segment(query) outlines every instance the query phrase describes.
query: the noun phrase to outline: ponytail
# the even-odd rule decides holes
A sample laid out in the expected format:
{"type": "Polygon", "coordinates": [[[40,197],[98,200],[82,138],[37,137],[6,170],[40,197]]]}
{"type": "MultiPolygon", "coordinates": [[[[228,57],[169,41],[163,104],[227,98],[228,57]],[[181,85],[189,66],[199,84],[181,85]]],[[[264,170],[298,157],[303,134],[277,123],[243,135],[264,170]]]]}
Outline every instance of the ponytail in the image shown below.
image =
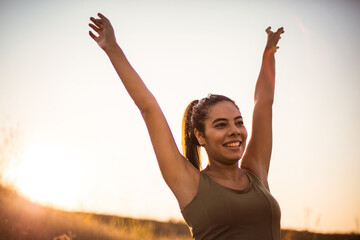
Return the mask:
{"type": "Polygon", "coordinates": [[[192,116],[194,109],[194,107],[198,104],[199,100],[193,100],[187,107],[185,111],[183,116],[182,129],[182,147],[184,156],[192,163],[194,167],[200,170],[201,165],[200,152],[200,146],[194,133],[194,128],[192,122],[192,116]]]}

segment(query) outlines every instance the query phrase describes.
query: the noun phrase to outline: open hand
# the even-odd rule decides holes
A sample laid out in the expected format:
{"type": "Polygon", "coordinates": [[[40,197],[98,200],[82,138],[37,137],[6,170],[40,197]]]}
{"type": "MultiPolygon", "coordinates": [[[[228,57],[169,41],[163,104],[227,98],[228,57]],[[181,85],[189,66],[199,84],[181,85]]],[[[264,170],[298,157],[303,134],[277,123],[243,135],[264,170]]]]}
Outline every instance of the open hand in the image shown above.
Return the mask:
{"type": "Polygon", "coordinates": [[[276,32],[272,32],[271,29],[271,27],[269,27],[265,30],[268,36],[267,42],[265,50],[269,50],[274,53],[276,52],[276,51],[279,47],[277,45],[278,42],[281,38],[280,34],[284,33],[284,31],[283,27],[279,28],[276,32]]]}
{"type": "Polygon", "coordinates": [[[95,19],[94,17],[90,17],[90,20],[93,22],[88,25],[99,35],[97,36],[91,31],[89,31],[89,35],[93,38],[102,49],[106,51],[110,48],[115,44],[116,44],[116,40],[113,27],[112,26],[110,22],[105,16],[100,13],[98,13],[99,18],[95,19]]]}

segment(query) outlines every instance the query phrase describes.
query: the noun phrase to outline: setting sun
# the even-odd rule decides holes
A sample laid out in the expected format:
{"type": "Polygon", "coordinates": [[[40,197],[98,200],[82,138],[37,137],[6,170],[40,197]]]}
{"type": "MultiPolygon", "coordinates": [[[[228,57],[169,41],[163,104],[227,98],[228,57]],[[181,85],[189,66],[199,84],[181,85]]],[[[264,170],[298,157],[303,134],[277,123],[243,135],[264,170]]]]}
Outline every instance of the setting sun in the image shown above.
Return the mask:
{"type": "Polygon", "coordinates": [[[74,204],[73,200],[79,188],[81,179],[78,162],[75,156],[70,152],[47,143],[40,143],[30,146],[25,150],[23,160],[18,169],[18,177],[16,181],[19,191],[34,201],[55,206],[61,205],[61,207],[72,208],[74,204]]]}

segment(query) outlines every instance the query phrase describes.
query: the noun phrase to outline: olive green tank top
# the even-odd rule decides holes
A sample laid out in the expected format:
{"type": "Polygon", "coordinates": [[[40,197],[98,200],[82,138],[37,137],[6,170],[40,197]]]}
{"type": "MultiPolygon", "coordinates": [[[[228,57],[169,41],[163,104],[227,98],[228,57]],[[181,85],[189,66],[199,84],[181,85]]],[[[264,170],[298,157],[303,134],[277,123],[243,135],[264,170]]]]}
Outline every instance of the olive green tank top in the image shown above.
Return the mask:
{"type": "Polygon", "coordinates": [[[229,188],[219,184],[210,178],[205,172],[201,172],[198,191],[193,200],[186,206],[181,211],[194,239],[199,240],[210,240],[214,239],[219,240],[280,240],[280,207],[275,199],[257,177],[255,174],[248,170],[242,168],[248,177],[250,182],[249,186],[243,190],[237,190],[229,188]]]}

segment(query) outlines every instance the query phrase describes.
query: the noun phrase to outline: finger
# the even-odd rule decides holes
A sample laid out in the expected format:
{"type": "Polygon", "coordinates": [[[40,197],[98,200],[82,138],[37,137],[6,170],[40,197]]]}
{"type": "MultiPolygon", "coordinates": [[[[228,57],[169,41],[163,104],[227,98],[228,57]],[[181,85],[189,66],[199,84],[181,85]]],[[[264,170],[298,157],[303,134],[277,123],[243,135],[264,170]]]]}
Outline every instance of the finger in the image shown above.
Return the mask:
{"type": "Polygon", "coordinates": [[[102,26],[103,24],[101,19],[96,19],[92,17],[89,19],[98,27],[102,26]]]}
{"type": "Polygon", "coordinates": [[[276,34],[280,35],[280,34],[284,33],[284,31],[283,27],[282,27],[278,29],[276,33],[276,34]]]}
{"type": "Polygon", "coordinates": [[[90,20],[97,25],[103,25],[103,21],[100,19],[95,18],[91,17],[90,20]]]}
{"type": "Polygon", "coordinates": [[[98,12],[98,16],[102,19],[107,19],[103,14],[99,13],[98,12]]]}
{"type": "Polygon", "coordinates": [[[101,29],[90,23],[89,25],[95,32],[99,33],[101,30],[101,29]]]}
{"type": "Polygon", "coordinates": [[[107,19],[109,18],[106,18],[103,14],[99,13],[98,14],[98,15],[102,21],[103,24],[107,24],[111,22],[107,19]]]}
{"type": "Polygon", "coordinates": [[[271,27],[270,26],[264,31],[268,34],[270,31],[271,33],[271,27]]]}
{"type": "Polygon", "coordinates": [[[283,32],[284,31],[280,28],[275,32],[275,37],[277,38],[277,42],[281,37],[280,36],[283,32]]]}
{"type": "Polygon", "coordinates": [[[97,43],[98,38],[95,34],[90,31],[89,30],[89,34],[97,43]]]}

